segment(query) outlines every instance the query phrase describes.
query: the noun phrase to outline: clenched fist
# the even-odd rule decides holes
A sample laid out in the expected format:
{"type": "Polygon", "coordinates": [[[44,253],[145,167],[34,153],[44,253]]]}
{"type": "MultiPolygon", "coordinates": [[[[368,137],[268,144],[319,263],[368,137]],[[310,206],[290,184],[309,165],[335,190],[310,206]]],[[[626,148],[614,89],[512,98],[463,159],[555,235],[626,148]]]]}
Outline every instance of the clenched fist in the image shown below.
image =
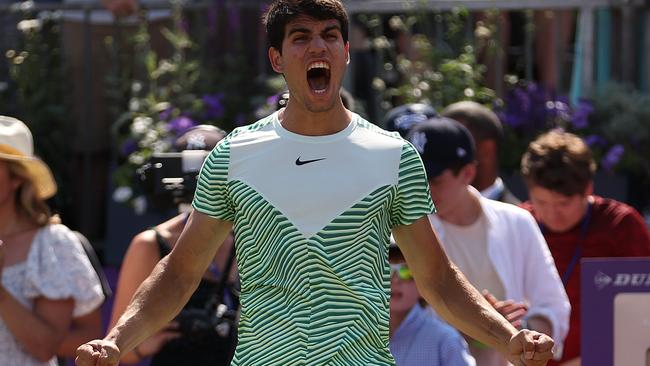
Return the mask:
{"type": "Polygon", "coordinates": [[[508,344],[508,359],[514,366],[541,366],[546,365],[548,361],[552,359],[554,342],[549,336],[535,331],[524,329],[513,335],[508,344]]]}
{"type": "Polygon", "coordinates": [[[94,340],[77,347],[75,363],[78,366],[117,366],[120,358],[120,351],[114,342],[103,340],[94,340]]]}

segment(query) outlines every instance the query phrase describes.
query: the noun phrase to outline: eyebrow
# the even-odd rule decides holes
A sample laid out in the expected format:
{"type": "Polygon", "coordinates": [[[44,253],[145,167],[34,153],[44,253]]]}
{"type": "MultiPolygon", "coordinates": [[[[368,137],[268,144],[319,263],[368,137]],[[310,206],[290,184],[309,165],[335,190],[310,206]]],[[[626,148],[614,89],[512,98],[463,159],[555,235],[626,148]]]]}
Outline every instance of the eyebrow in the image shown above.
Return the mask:
{"type": "MultiPolygon", "coordinates": [[[[307,33],[305,34],[311,33],[311,30],[307,28],[298,26],[298,27],[293,28],[289,29],[287,36],[288,37],[295,33],[307,33]]],[[[323,29],[321,33],[327,33],[333,30],[338,30],[340,33],[341,29],[339,25],[331,25],[323,29]]]]}

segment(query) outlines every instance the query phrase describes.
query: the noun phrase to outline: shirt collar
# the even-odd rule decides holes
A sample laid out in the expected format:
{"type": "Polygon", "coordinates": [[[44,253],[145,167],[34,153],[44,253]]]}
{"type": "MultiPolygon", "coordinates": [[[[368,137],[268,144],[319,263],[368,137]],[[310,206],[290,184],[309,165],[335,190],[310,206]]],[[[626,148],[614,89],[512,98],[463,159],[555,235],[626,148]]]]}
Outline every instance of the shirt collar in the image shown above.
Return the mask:
{"type": "Polygon", "coordinates": [[[482,196],[483,196],[490,199],[497,200],[501,195],[504,190],[504,184],[501,178],[497,177],[493,184],[480,192],[482,196]]]}

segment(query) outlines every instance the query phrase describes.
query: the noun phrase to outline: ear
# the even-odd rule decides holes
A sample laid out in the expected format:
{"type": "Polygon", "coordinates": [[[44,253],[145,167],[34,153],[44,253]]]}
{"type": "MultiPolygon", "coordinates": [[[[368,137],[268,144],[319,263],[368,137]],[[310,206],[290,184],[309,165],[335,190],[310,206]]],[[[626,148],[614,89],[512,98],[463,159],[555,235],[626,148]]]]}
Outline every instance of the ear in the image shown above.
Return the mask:
{"type": "Polygon", "coordinates": [[[476,176],[477,170],[477,163],[475,160],[474,162],[467,164],[461,169],[460,173],[462,176],[463,182],[468,185],[471,184],[476,176]]]}
{"type": "Polygon", "coordinates": [[[268,54],[269,60],[274,71],[281,74],[283,73],[283,61],[281,52],[274,48],[275,47],[270,47],[268,51],[268,54]]]}
{"type": "Polygon", "coordinates": [[[11,180],[11,186],[14,191],[18,189],[22,184],[23,186],[24,180],[22,179],[17,177],[13,177],[11,180]]]}
{"type": "Polygon", "coordinates": [[[349,40],[347,43],[346,41],[345,48],[346,64],[349,65],[350,61],[350,53],[349,48],[350,50],[349,40]]]}

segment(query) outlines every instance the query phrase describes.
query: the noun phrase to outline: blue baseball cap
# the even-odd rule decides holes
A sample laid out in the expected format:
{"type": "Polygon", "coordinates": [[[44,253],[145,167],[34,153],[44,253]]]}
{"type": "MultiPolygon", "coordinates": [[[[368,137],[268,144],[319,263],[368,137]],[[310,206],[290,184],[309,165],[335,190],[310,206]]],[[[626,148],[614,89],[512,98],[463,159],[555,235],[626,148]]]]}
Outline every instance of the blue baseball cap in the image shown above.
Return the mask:
{"type": "Polygon", "coordinates": [[[402,137],[406,137],[410,128],[417,124],[427,120],[438,115],[435,109],[430,105],[421,103],[409,103],[394,108],[388,111],[384,118],[384,123],[386,130],[398,132],[402,137]]]}
{"type": "Polygon", "coordinates": [[[435,117],[427,120],[412,127],[408,133],[407,138],[414,146],[420,154],[428,177],[429,179],[434,178],[441,174],[444,170],[456,166],[462,166],[474,161],[475,157],[475,144],[473,139],[469,130],[460,123],[452,119],[444,117],[435,117]]]}

